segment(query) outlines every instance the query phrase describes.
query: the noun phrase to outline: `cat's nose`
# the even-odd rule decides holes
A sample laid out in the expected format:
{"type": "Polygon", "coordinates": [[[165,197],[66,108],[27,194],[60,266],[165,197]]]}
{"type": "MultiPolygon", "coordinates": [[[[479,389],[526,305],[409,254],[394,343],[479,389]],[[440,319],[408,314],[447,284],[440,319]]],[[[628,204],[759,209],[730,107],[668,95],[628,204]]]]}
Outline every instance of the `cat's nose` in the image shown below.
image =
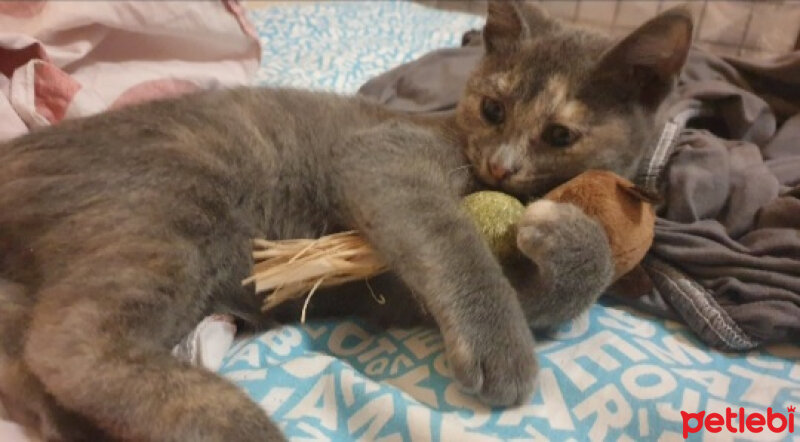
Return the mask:
{"type": "Polygon", "coordinates": [[[489,167],[489,171],[492,177],[499,182],[501,182],[507,179],[519,170],[519,169],[513,166],[509,167],[499,164],[495,162],[490,162],[489,167]]]}

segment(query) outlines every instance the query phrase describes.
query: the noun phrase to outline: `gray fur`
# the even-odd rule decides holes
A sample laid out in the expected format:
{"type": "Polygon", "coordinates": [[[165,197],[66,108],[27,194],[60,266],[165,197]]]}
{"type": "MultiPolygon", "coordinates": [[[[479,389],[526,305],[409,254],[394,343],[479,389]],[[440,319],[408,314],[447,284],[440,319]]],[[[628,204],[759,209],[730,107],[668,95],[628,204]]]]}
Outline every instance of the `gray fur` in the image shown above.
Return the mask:
{"type": "MultiPolygon", "coordinates": [[[[43,430],[50,440],[95,440],[105,438],[130,440],[209,441],[281,440],[280,431],[243,392],[217,376],[174,360],[168,350],[206,314],[228,312],[256,328],[294,313],[290,304],[266,318],[260,314],[260,299],[239,282],[250,273],[250,239],[311,237],[353,228],[361,231],[394,272],[375,279],[374,286],[389,297],[387,308],[371,304],[362,288],[349,304],[331,293],[318,295],[312,314],[359,314],[388,324],[433,322],[441,329],[454,377],[490,405],[518,404],[531,394],[537,368],[529,326],[546,327],[582,312],[608,284],[611,254],[597,224],[571,205],[554,204],[545,211],[533,204],[520,224],[518,245],[529,258],[502,269],[459,207],[459,197],[477,185],[465,166],[471,164],[481,178],[482,150],[492,145],[465,126],[468,102],[457,119],[420,120],[389,112],[359,99],[292,90],[241,89],[205,93],[128,108],[39,130],[0,146],[0,399],[22,405],[16,417],[43,430]]],[[[648,121],[647,109],[620,107],[614,118],[648,121]]],[[[529,51],[505,69],[534,69],[535,52],[529,51]]],[[[530,194],[542,188],[510,182],[500,184],[508,192],[530,194]]],[[[530,71],[522,98],[530,95],[541,74],[530,71]]],[[[588,165],[582,163],[563,173],[575,174],[588,165]]],[[[505,50],[516,51],[516,44],[499,44],[505,50]]],[[[489,74],[485,65],[476,75],[489,74]]]]}

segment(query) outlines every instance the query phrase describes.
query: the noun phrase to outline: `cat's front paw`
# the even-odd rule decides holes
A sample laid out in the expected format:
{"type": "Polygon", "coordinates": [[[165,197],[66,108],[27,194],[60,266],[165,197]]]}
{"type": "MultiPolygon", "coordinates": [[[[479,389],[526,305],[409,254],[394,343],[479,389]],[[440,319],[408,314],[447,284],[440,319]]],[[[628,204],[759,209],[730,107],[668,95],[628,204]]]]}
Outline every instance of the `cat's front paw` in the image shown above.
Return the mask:
{"type": "Polygon", "coordinates": [[[573,267],[583,263],[587,265],[584,270],[595,270],[605,273],[612,271],[611,250],[603,227],[594,219],[585,214],[581,209],[570,203],[563,203],[542,199],[528,205],[518,223],[517,238],[517,245],[520,251],[537,264],[547,266],[548,263],[569,264],[573,267]]]}
{"type": "Polygon", "coordinates": [[[504,323],[487,323],[483,326],[472,325],[462,333],[445,332],[445,341],[448,360],[455,379],[467,390],[475,394],[484,402],[493,406],[503,406],[518,405],[528,400],[534,389],[538,366],[534,351],[534,340],[530,330],[521,318],[506,318],[504,323]]]}
{"type": "Polygon", "coordinates": [[[576,316],[590,306],[610,284],[614,268],[612,253],[603,227],[574,204],[555,202],[543,199],[528,205],[518,225],[517,242],[518,249],[536,265],[535,282],[531,290],[521,290],[527,294],[521,300],[530,324],[536,328],[544,328],[556,325],[576,316]]]}

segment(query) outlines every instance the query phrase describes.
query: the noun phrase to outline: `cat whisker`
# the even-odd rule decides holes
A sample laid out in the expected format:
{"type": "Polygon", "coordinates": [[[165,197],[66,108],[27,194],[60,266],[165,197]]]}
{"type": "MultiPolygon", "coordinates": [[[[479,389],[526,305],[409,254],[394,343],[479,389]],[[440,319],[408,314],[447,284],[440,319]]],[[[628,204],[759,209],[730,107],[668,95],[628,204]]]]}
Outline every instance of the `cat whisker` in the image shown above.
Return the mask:
{"type": "Polygon", "coordinates": [[[473,167],[473,165],[469,164],[465,164],[467,165],[460,166],[453,169],[448,172],[448,176],[451,176],[452,174],[462,170],[466,170],[474,168],[473,167]]]}

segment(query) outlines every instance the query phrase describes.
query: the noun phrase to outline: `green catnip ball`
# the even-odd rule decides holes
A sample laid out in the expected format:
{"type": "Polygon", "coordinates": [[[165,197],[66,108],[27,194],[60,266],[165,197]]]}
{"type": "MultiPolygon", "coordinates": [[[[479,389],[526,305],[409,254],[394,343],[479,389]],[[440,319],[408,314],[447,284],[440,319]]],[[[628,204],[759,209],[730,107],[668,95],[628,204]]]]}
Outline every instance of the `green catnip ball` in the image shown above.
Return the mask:
{"type": "Polygon", "coordinates": [[[498,259],[505,260],[514,256],[518,253],[516,243],[517,223],[524,211],[524,205],[514,197],[504,193],[495,191],[481,191],[465,196],[462,201],[462,205],[476,225],[492,251],[498,259]]]}

